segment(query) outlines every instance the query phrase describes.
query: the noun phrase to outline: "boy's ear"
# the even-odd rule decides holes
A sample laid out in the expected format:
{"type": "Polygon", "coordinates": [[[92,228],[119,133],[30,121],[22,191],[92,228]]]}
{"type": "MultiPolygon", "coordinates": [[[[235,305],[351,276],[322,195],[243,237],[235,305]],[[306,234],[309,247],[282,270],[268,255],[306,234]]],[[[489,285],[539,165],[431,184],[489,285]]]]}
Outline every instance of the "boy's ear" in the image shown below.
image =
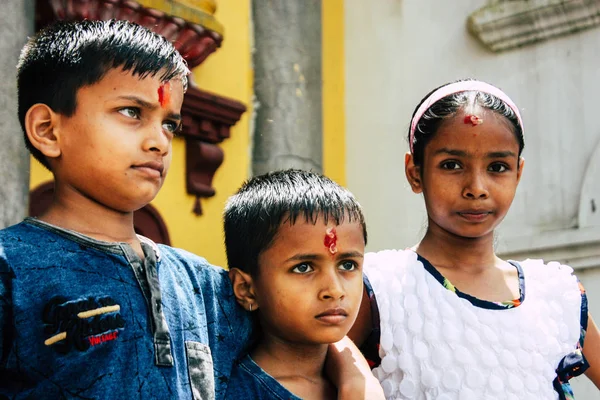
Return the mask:
{"type": "Polygon", "coordinates": [[[254,288],[252,277],[248,273],[244,272],[237,268],[231,268],[229,271],[229,277],[232,283],[234,294],[239,304],[248,311],[253,311],[259,308],[255,297],[254,288]]]}
{"type": "Polygon", "coordinates": [[[423,189],[422,186],[422,181],[420,172],[420,168],[414,164],[414,159],[412,153],[406,153],[405,158],[405,171],[406,177],[414,193],[421,193],[423,189]]]}
{"type": "Polygon", "coordinates": [[[45,104],[38,103],[29,108],[25,116],[25,127],[27,136],[33,147],[37,149],[45,156],[49,158],[56,158],[61,155],[61,151],[58,140],[57,129],[58,116],[50,107],[45,104]]]}

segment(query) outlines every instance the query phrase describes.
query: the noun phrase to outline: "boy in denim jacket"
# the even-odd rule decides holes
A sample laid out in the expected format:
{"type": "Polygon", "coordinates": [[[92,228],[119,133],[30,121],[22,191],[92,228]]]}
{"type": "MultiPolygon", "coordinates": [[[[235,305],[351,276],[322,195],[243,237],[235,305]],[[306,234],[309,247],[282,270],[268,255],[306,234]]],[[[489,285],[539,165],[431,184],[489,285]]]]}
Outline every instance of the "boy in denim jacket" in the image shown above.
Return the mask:
{"type": "Polygon", "coordinates": [[[189,72],[182,57],[167,40],[138,25],[123,21],[86,21],[75,23],[60,23],[40,32],[25,45],[18,64],[18,92],[19,116],[29,151],[55,175],[55,196],[51,207],[38,219],[29,218],[0,232],[0,397],[16,398],[157,399],[211,399],[223,397],[235,357],[243,350],[251,331],[246,312],[236,305],[226,271],[210,266],[204,259],[184,251],[156,244],[134,232],[133,212],[145,206],[156,196],[164,181],[171,162],[171,143],[181,124],[180,112],[189,72]]]}

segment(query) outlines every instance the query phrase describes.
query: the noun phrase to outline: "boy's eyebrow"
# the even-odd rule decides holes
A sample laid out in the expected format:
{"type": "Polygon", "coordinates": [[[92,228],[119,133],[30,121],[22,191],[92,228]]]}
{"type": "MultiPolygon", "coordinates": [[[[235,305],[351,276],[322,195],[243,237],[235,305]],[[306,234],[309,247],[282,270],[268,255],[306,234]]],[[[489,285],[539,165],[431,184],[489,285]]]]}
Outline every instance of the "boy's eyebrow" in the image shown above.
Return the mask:
{"type": "MultiPolygon", "coordinates": [[[[296,261],[317,260],[325,257],[321,255],[309,253],[301,253],[293,256],[284,261],[287,262],[292,261],[296,261]]],[[[364,258],[364,254],[360,252],[356,251],[347,251],[349,252],[344,252],[336,254],[336,259],[349,258],[364,258]]]]}
{"type": "MultiPolygon", "coordinates": [[[[138,106],[152,110],[158,108],[158,105],[146,101],[139,97],[131,95],[128,95],[124,96],[119,96],[117,97],[118,99],[127,100],[131,101],[137,104],[138,106]]],[[[168,118],[180,121],[181,119],[181,114],[175,113],[170,113],[169,115],[168,113],[168,118]]]]}
{"type": "Polygon", "coordinates": [[[149,102],[142,99],[142,98],[132,95],[123,95],[116,97],[119,99],[128,100],[133,102],[140,106],[145,108],[152,109],[158,108],[158,105],[149,102]]]}

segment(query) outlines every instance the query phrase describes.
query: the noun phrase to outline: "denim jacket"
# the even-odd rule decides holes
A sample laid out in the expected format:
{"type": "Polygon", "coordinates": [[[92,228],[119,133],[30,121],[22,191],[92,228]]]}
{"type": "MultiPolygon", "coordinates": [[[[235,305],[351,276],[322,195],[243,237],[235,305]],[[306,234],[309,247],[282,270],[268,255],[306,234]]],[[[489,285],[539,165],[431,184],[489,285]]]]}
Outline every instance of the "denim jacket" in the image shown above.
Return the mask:
{"type": "Polygon", "coordinates": [[[103,242],[29,218],[23,222],[0,231],[0,397],[47,399],[75,398],[82,399],[220,399],[224,397],[235,358],[244,352],[250,335],[251,325],[248,315],[235,301],[226,271],[209,265],[204,259],[182,250],[156,244],[142,237],[142,245],[145,257],[142,261],[128,244],[103,242]]]}

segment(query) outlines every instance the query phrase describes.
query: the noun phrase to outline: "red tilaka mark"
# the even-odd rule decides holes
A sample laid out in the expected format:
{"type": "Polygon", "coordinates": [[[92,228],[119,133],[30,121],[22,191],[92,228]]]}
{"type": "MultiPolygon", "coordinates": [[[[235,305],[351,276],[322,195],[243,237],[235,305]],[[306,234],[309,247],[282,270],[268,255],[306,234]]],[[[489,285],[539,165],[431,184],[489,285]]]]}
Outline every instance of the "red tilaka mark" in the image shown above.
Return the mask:
{"type": "Polygon", "coordinates": [[[88,337],[88,338],[90,345],[95,346],[102,343],[114,340],[116,340],[118,336],[118,331],[115,331],[110,333],[104,334],[98,336],[94,336],[88,337]]]}
{"type": "Polygon", "coordinates": [[[333,255],[333,254],[337,253],[338,249],[337,248],[337,237],[335,227],[331,227],[326,230],[326,232],[324,240],[324,244],[326,248],[328,248],[329,252],[333,255]]]}
{"type": "Polygon", "coordinates": [[[483,119],[475,115],[467,115],[466,117],[465,115],[464,122],[466,124],[472,124],[472,126],[476,126],[481,124],[483,123],[483,119]]]}
{"type": "Polygon", "coordinates": [[[162,84],[161,85],[158,89],[158,100],[160,104],[163,109],[170,101],[171,89],[170,82],[167,81],[162,84]]]}

